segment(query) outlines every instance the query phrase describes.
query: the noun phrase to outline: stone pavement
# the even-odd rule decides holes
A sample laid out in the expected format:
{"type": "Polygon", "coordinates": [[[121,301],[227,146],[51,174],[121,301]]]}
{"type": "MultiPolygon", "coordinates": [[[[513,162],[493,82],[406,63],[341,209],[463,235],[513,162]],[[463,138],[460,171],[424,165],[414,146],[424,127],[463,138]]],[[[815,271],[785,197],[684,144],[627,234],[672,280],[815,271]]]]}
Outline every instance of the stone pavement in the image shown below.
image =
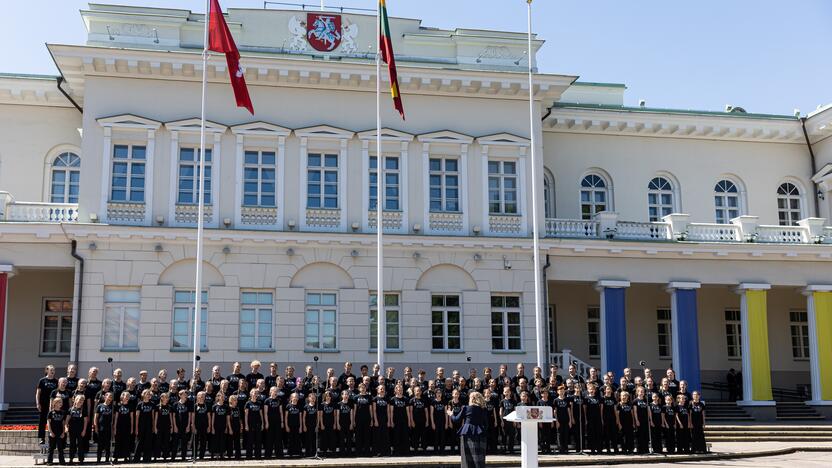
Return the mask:
{"type": "MultiPolygon", "coordinates": [[[[707,463],[712,461],[760,457],[780,456],[798,452],[832,452],[832,442],[714,442],[712,446],[712,453],[701,455],[646,456],[642,455],[607,455],[593,456],[572,454],[566,455],[548,455],[540,456],[540,466],[602,466],[626,464],[673,464],[683,462],[687,464],[707,463]]],[[[251,461],[224,460],[220,461],[198,461],[195,465],[200,468],[227,467],[231,465],[246,467],[270,466],[290,468],[313,467],[339,468],[346,467],[388,467],[393,464],[397,468],[417,467],[424,468],[459,466],[460,460],[458,456],[414,456],[405,458],[334,458],[322,460],[294,459],[251,461]]],[[[0,456],[0,467],[33,467],[34,463],[32,456],[0,456]]],[[[519,455],[511,456],[488,456],[487,462],[488,466],[501,467],[519,466],[519,455]]],[[[171,464],[155,463],[147,466],[160,467],[185,467],[191,465],[190,461],[171,464]]],[[[141,467],[141,464],[129,464],[128,467],[141,467]]],[[[96,465],[88,461],[85,465],[96,465]]]]}

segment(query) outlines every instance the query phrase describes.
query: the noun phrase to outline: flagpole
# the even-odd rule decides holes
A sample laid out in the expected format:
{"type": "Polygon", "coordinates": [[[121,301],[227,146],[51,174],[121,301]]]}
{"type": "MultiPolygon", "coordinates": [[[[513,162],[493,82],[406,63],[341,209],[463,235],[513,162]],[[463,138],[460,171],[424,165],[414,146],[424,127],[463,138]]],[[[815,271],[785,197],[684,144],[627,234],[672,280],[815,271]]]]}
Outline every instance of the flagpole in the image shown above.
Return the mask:
{"type": "Polygon", "coordinates": [[[381,133],[381,12],[382,0],[378,0],[377,9],[377,35],[376,74],[377,78],[376,83],[376,107],[377,129],[376,142],[377,174],[377,204],[376,208],[377,240],[377,359],[381,372],[384,373],[384,351],[386,328],[386,321],[385,304],[383,288],[383,185],[384,181],[383,174],[384,165],[382,156],[381,133]]]}
{"type": "Polygon", "coordinates": [[[534,266],[535,315],[536,335],[537,366],[543,368],[548,361],[545,357],[545,331],[543,326],[541,300],[541,273],[539,245],[538,220],[538,184],[536,154],[536,136],[534,110],[533,66],[532,33],[532,0],[527,0],[528,39],[528,52],[527,57],[528,63],[529,99],[530,139],[531,165],[532,215],[533,252],[534,266]]]}

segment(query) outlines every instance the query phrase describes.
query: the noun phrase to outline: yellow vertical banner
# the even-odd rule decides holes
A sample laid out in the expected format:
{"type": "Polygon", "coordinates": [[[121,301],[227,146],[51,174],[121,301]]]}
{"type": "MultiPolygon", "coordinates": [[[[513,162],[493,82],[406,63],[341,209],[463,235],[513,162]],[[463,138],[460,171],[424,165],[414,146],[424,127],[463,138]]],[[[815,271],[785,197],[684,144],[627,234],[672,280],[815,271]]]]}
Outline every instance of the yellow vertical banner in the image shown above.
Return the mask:
{"type": "Polygon", "coordinates": [[[770,360],[768,336],[767,315],[767,301],[766,290],[747,290],[746,299],[750,355],[753,391],[750,399],[756,401],[773,401],[771,382],[770,360]]]}
{"type": "Polygon", "coordinates": [[[832,292],[823,292],[817,291],[813,293],[815,316],[815,331],[817,338],[817,345],[818,355],[817,355],[821,389],[821,400],[832,400],[832,350],[832,317],[832,292]]]}

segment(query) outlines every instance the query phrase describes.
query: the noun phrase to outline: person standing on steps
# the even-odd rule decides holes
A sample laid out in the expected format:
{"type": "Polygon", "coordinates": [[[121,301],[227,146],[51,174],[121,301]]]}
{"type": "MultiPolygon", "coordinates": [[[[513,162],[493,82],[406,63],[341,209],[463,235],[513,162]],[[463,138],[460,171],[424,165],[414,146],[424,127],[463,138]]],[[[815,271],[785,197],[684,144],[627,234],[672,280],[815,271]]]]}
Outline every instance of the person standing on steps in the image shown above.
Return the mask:
{"type": "Polygon", "coordinates": [[[486,437],[488,412],[485,407],[485,400],[482,394],[478,392],[470,392],[468,405],[463,406],[460,412],[455,414],[451,408],[446,408],[446,412],[453,422],[461,424],[458,433],[460,440],[461,468],[486,468],[486,437]]]}

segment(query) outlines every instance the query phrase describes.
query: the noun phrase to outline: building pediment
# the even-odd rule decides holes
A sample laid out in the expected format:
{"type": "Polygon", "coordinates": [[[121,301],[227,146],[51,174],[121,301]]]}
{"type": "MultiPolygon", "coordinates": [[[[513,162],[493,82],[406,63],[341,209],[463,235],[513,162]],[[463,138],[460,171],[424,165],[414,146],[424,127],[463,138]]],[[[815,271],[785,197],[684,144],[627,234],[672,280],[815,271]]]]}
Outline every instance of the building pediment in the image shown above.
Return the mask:
{"type": "Polygon", "coordinates": [[[162,124],[161,122],[131,114],[122,114],[120,115],[100,118],[96,121],[103,127],[115,127],[127,129],[138,129],[157,130],[162,124]]]}
{"type": "MultiPolygon", "coordinates": [[[[201,120],[197,117],[188,119],[170,122],[165,123],[165,128],[170,131],[187,132],[200,132],[201,128],[201,120]]],[[[227,129],[227,127],[218,123],[206,120],[205,123],[205,133],[224,133],[227,129]]]]}
{"type": "MultiPolygon", "coordinates": [[[[404,132],[388,128],[383,128],[381,132],[381,139],[384,141],[401,141],[408,142],[413,140],[414,135],[404,132]]],[[[375,129],[359,132],[357,135],[360,140],[376,140],[377,136],[377,130],[375,129]]]]}
{"type": "Polygon", "coordinates": [[[261,121],[254,122],[232,126],[230,128],[233,134],[242,135],[249,135],[267,137],[286,137],[291,133],[291,129],[261,121]]]}
{"type": "Polygon", "coordinates": [[[499,133],[497,134],[484,136],[476,138],[476,143],[483,145],[506,146],[530,146],[530,140],[526,138],[521,137],[508,133],[499,133]]]}
{"type": "Polygon", "coordinates": [[[447,130],[435,132],[419,135],[417,136],[418,140],[423,143],[437,143],[460,144],[471,144],[474,139],[473,137],[463,134],[447,130]]]}
{"type": "Polygon", "coordinates": [[[342,139],[351,139],[355,134],[354,132],[347,130],[327,125],[316,126],[303,128],[294,131],[297,136],[303,138],[319,138],[342,139]]]}

